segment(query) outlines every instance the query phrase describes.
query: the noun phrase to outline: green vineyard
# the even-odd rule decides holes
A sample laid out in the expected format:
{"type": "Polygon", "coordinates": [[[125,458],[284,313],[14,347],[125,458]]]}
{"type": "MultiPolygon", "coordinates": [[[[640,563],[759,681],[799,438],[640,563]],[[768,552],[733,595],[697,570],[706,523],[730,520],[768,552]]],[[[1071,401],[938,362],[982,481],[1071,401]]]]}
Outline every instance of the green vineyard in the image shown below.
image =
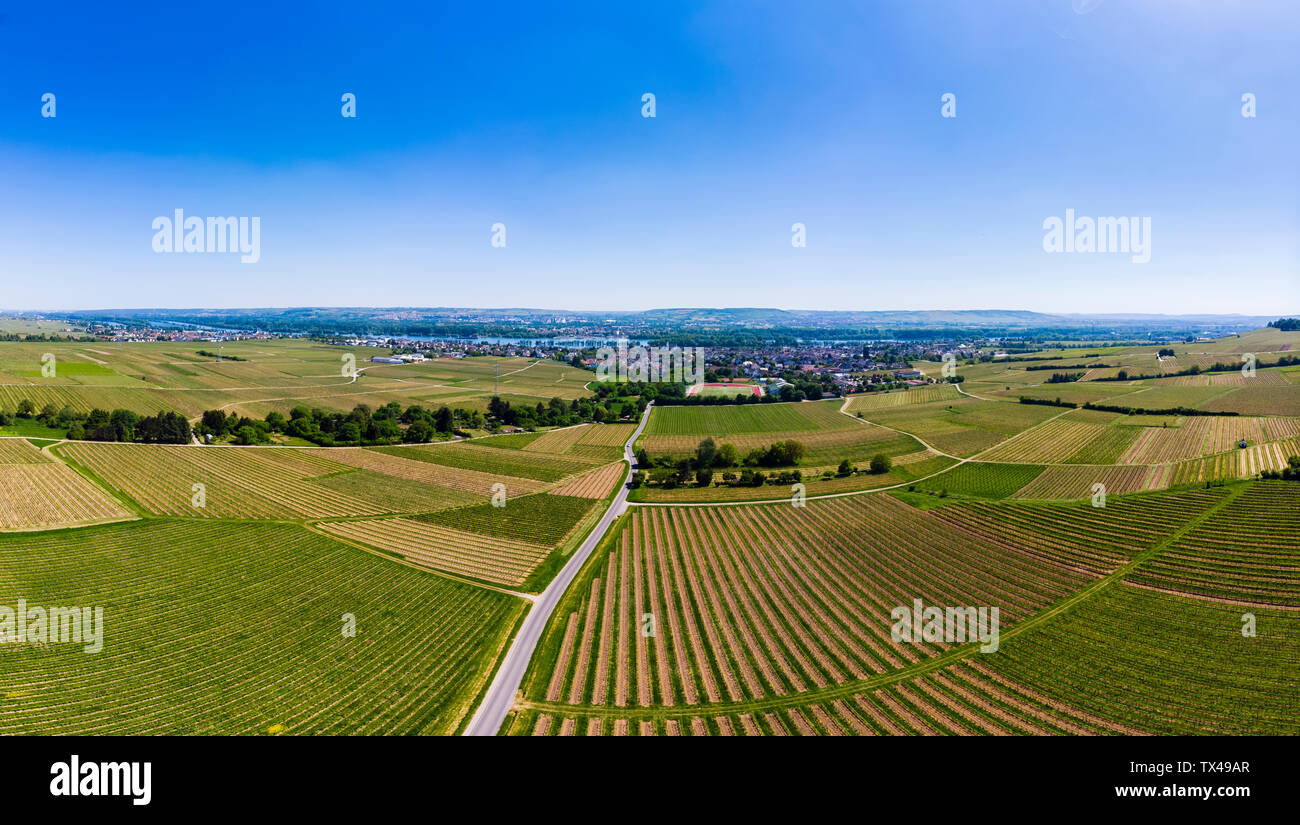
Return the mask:
{"type": "Polygon", "coordinates": [[[29,536],[0,536],[0,604],[13,605],[23,598],[52,606],[95,606],[103,608],[103,650],[86,654],[80,645],[0,644],[0,734],[167,734],[450,733],[460,724],[522,607],[517,599],[410,569],[290,525],[164,520],[29,536]],[[356,637],[344,636],[345,614],[355,618],[356,637]]]}

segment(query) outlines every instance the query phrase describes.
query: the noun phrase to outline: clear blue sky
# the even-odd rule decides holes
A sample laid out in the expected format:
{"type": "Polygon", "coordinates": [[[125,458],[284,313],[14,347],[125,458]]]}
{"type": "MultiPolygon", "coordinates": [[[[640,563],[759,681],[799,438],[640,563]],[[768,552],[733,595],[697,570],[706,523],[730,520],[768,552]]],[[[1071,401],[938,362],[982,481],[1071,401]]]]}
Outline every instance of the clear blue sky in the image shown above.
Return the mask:
{"type": "Polygon", "coordinates": [[[630,309],[671,306],[762,306],[834,309],[1006,308],[1074,312],[1293,312],[1300,308],[1299,15],[1293,2],[1059,0],[989,1],[622,3],[606,2],[543,4],[317,4],[312,11],[175,4],[35,3],[0,10],[0,306],[10,308],[161,306],[434,305],[630,309]],[[188,215],[261,217],[261,261],[242,265],[237,256],[155,254],[151,221],[178,208],[188,215]],[[1081,216],[1150,216],[1151,261],[1137,266],[1124,254],[1045,254],[1042,221],[1071,207],[1081,216]],[[342,93],[357,94],[358,118],[340,117],[342,93]],[[957,118],[940,118],[941,94],[957,95],[957,118]],[[641,118],[641,94],[657,95],[657,118],[641,118]],[[807,224],[807,248],[790,246],[793,222],[807,224]],[[507,248],[492,248],[490,226],[506,223],[507,248]],[[45,92],[57,94],[57,117],[39,116],[45,92]],[[1241,117],[1241,95],[1256,95],[1257,117],[1241,117]]]}

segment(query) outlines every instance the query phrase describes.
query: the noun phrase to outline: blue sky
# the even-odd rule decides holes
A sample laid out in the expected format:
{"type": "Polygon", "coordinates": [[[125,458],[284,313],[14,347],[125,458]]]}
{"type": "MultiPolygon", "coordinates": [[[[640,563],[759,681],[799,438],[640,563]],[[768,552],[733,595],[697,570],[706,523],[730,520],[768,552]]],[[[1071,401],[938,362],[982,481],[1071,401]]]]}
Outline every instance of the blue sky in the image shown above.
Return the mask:
{"type": "Polygon", "coordinates": [[[1067,312],[1235,312],[1266,315],[1300,310],[1299,15],[1290,2],[1230,4],[1217,0],[813,3],[655,3],[489,4],[316,4],[310,13],[269,3],[251,13],[163,4],[30,4],[0,14],[0,307],[395,305],[635,309],[671,306],[761,306],[833,309],[1025,309],[1067,312]],[[237,255],[156,254],[151,222],[177,208],[192,216],[260,216],[261,260],[242,265],[237,255]],[[1047,254],[1042,221],[1069,208],[1081,216],[1151,217],[1151,262],[1135,265],[1127,254],[1047,254]],[[339,114],[344,91],[357,95],[356,119],[339,114]],[[942,94],[956,94],[957,118],[940,117],[942,94]],[[794,222],[807,226],[807,247],[790,245],[794,222]],[[40,117],[45,92],[56,94],[56,118],[40,117]],[[640,116],[645,92],[656,94],[656,118],[640,116]],[[1257,117],[1240,116],[1244,93],[1256,95],[1257,117]],[[495,222],[506,224],[506,248],[489,243],[495,222]]]}

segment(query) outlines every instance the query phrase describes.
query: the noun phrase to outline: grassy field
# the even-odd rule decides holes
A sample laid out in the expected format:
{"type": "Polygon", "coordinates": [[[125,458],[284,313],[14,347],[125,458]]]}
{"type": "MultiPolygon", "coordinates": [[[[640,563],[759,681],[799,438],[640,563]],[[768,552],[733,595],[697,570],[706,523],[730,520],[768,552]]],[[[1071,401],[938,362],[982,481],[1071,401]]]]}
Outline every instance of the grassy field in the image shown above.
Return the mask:
{"type": "Polygon", "coordinates": [[[655,408],[645,431],[646,436],[687,436],[695,438],[726,436],[742,434],[767,434],[814,431],[820,429],[845,429],[852,425],[848,419],[842,422],[837,418],[841,400],[827,401],[710,406],[668,406],[655,408]]]}
{"type": "Polygon", "coordinates": [[[950,402],[923,403],[894,409],[873,410],[862,414],[871,422],[911,434],[931,445],[937,450],[960,457],[970,457],[1063,412],[1051,407],[982,401],[967,397],[950,402]]]}
{"type": "Polygon", "coordinates": [[[687,394],[691,396],[733,398],[738,395],[747,396],[762,396],[763,392],[761,385],[746,383],[719,383],[715,384],[704,384],[688,388],[687,394]]]}
{"type": "Polygon", "coordinates": [[[963,464],[945,473],[927,480],[923,486],[928,490],[939,490],[955,496],[967,496],[989,499],[1004,499],[1035,479],[1045,469],[1042,465],[1020,464],[1003,464],[976,462],[963,464]]]}

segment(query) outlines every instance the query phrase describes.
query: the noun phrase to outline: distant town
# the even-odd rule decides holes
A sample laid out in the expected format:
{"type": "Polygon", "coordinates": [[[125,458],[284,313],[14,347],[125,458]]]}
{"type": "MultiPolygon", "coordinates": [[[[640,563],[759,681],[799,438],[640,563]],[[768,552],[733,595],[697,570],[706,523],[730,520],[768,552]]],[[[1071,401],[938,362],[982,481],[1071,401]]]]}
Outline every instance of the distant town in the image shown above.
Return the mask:
{"type": "MultiPolygon", "coordinates": [[[[148,317],[98,320],[49,314],[19,313],[4,316],[16,321],[61,322],[60,333],[39,333],[127,343],[169,341],[217,345],[204,350],[221,358],[221,342],[302,338],[346,348],[374,350],[365,360],[377,364],[417,363],[436,358],[521,357],[561,361],[578,368],[595,369],[597,349],[631,337],[632,343],[663,347],[701,345],[705,355],[705,381],[750,383],[766,387],[769,394],[788,384],[798,384],[806,394],[832,396],[932,383],[946,380],[917,364],[942,362],[945,357],[965,364],[1037,352],[1048,346],[1072,348],[1151,343],[1151,332],[1139,337],[1123,326],[1107,329],[1090,328],[1087,341],[1077,328],[1001,328],[968,330],[939,327],[893,330],[893,337],[865,338],[863,329],[829,327],[814,331],[820,338],[804,341],[795,331],[774,327],[757,334],[733,320],[719,321],[728,310],[712,311],[704,325],[698,314],[655,325],[653,330],[623,316],[596,321],[557,314],[540,316],[511,311],[496,314],[485,310],[452,312],[455,335],[374,334],[323,334],[314,329],[320,322],[302,320],[304,329],[236,329],[148,317]],[[552,335],[498,335],[517,328],[523,332],[544,331],[552,335]]],[[[1207,340],[1229,321],[1205,321],[1206,330],[1174,325],[1158,339],[1184,341],[1207,340]]],[[[414,322],[422,314],[389,311],[375,315],[386,323],[414,322]]]]}

